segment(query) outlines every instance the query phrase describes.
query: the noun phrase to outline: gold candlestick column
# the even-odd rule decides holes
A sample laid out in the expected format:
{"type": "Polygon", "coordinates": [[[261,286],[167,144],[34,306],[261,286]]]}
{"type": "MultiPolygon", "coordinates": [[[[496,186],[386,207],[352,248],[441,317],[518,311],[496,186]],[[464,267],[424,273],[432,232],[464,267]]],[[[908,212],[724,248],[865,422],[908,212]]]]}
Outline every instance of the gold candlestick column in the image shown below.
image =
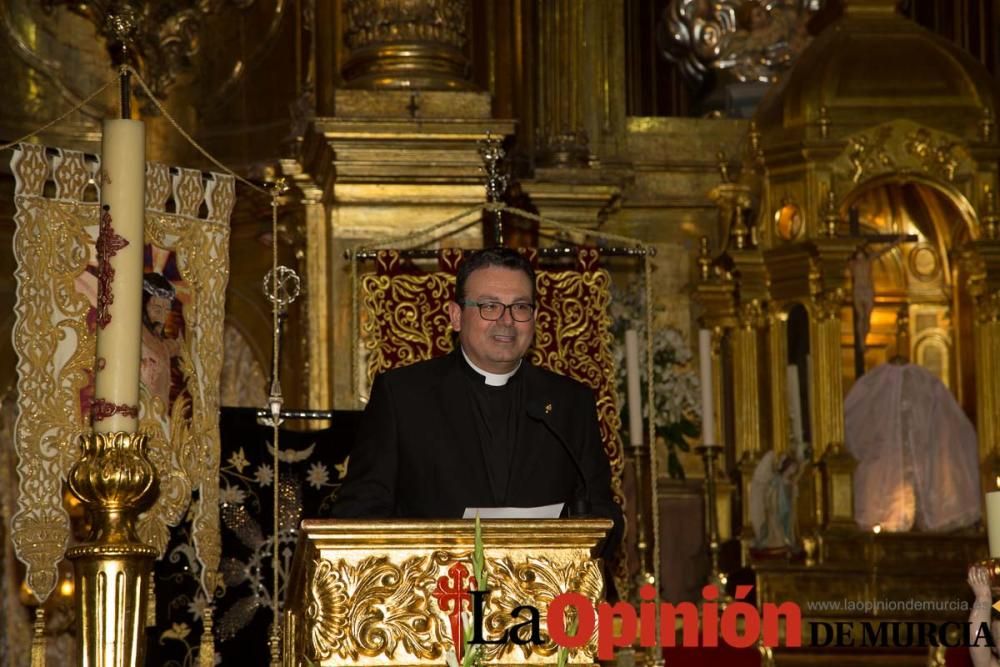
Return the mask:
{"type": "Polygon", "coordinates": [[[68,482],[70,489],[84,504],[91,520],[91,532],[87,542],[67,550],[67,558],[73,561],[76,579],[77,648],[81,667],[120,667],[142,665],[145,643],[144,635],[149,577],[156,550],[141,542],[135,533],[135,521],[139,514],[151,505],[156,495],[156,475],[146,453],[147,439],[145,435],[116,432],[87,434],[81,437],[82,456],[70,471],[68,482]]]}
{"type": "Polygon", "coordinates": [[[722,445],[716,444],[708,444],[695,447],[696,452],[702,456],[705,472],[705,480],[704,493],[706,520],[710,565],[708,584],[715,586],[722,601],[727,600],[726,592],[727,576],[721,569],[720,563],[721,539],[719,525],[716,474],[716,460],[723,449],[722,445]]]}

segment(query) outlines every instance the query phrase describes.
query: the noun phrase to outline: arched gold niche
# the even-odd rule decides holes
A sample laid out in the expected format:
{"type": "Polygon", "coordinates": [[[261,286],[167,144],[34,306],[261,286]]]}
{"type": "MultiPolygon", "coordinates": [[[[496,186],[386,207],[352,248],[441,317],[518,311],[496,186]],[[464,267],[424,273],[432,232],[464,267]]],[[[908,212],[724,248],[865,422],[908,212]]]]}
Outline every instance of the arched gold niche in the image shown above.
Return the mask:
{"type": "MultiPolygon", "coordinates": [[[[968,291],[963,289],[957,251],[967,242],[979,236],[978,218],[967,199],[948,185],[920,175],[896,174],[873,179],[858,186],[846,195],[840,209],[840,220],[856,219],[860,235],[907,235],[916,237],[917,241],[873,244],[873,251],[887,251],[873,262],[875,302],[864,358],[866,372],[898,355],[930,370],[950,388],[971,418],[975,416],[975,358],[972,347],[974,313],[968,291]]],[[[849,303],[844,306],[841,321],[843,382],[845,395],[854,381],[854,310],[849,303]]],[[[852,232],[849,221],[845,233],[852,232]]]]}

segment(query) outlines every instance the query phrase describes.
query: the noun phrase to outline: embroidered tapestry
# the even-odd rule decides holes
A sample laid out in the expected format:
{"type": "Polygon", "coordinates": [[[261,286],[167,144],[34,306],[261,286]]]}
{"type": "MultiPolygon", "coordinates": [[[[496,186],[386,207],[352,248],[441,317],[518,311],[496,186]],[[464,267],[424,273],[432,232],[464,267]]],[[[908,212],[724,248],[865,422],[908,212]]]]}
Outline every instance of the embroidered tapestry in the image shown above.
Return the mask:
{"type": "MultiPolygon", "coordinates": [[[[18,459],[19,493],[12,535],[19,559],[27,566],[27,584],[44,601],[55,587],[57,567],[69,542],[69,519],[63,505],[63,480],[79,456],[78,435],[88,427],[93,387],[96,336],[97,266],[94,248],[99,226],[100,160],[80,152],[22,143],[14,152],[11,168],[15,178],[16,229],[14,239],[17,287],[13,339],[18,362],[17,417],[14,436],[18,459]]],[[[211,591],[221,558],[219,530],[219,451],[218,414],[225,290],[228,277],[229,220],[236,191],[232,177],[150,163],[146,165],[146,205],[140,409],[140,429],[150,435],[149,455],[158,472],[160,493],[155,505],[140,518],[138,529],[141,538],[164,554],[173,527],[191,510],[193,540],[202,569],[202,586],[211,591]],[[199,498],[192,508],[192,494],[199,498]]]]}

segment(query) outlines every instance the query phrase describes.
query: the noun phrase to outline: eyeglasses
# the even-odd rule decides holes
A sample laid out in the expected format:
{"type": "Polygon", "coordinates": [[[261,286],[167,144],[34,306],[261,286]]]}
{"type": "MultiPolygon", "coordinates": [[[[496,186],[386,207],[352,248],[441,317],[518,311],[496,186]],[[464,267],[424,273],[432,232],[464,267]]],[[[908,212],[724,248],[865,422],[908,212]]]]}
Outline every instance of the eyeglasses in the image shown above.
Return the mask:
{"type": "Polygon", "coordinates": [[[510,304],[505,304],[494,301],[488,301],[480,302],[466,299],[460,305],[469,306],[477,306],[481,317],[485,320],[490,321],[496,321],[501,319],[506,311],[509,309],[512,319],[517,322],[526,322],[531,320],[533,316],[535,305],[531,303],[523,302],[518,302],[510,304]]]}

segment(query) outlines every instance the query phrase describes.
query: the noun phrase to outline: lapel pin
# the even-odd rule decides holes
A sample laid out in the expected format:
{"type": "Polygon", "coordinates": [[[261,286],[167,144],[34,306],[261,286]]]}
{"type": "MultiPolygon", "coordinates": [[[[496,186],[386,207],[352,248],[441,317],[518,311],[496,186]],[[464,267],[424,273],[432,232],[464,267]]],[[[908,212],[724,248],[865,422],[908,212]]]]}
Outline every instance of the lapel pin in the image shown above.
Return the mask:
{"type": "Polygon", "coordinates": [[[551,414],[553,407],[551,403],[547,403],[544,409],[546,414],[551,414]]]}

